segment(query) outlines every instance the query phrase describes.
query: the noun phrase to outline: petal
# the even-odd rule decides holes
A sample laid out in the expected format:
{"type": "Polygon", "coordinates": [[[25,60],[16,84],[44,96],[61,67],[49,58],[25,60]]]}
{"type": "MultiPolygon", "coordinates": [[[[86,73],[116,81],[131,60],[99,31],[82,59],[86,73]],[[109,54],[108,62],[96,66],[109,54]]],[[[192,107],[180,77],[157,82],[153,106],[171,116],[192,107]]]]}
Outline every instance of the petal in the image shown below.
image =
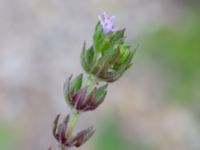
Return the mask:
{"type": "Polygon", "coordinates": [[[104,19],[107,19],[108,17],[106,13],[107,12],[103,12],[102,17],[103,15],[104,19]]]}
{"type": "Polygon", "coordinates": [[[115,16],[111,16],[110,19],[112,21],[113,23],[113,21],[116,17],[115,16]]]}

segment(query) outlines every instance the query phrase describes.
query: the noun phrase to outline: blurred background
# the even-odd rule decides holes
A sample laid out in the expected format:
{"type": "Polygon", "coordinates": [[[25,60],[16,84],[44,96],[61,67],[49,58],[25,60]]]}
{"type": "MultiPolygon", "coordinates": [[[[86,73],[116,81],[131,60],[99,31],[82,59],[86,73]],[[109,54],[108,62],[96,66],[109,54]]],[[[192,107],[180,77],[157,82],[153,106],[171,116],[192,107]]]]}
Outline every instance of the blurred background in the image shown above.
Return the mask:
{"type": "Polygon", "coordinates": [[[111,0],[88,0],[84,1],[70,0],[0,0],[0,150],[46,150],[52,144],[56,150],[56,142],[53,138],[51,132],[52,122],[58,113],[65,115],[69,110],[64,100],[62,90],[64,80],[71,74],[75,75],[82,72],[79,59],[82,45],[85,39],[90,46],[92,40],[92,36],[97,20],[97,15],[105,11],[110,15],[116,15],[115,28],[126,27],[126,35],[128,43],[134,48],[139,42],[140,46],[135,56],[133,67],[127,71],[121,79],[109,86],[109,92],[105,101],[95,112],[83,114],[78,122],[77,131],[93,125],[97,130],[92,139],[79,149],[84,150],[200,150],[200,66],[200,21],[199,0],[125,0],[121,1],[111,0]]]}

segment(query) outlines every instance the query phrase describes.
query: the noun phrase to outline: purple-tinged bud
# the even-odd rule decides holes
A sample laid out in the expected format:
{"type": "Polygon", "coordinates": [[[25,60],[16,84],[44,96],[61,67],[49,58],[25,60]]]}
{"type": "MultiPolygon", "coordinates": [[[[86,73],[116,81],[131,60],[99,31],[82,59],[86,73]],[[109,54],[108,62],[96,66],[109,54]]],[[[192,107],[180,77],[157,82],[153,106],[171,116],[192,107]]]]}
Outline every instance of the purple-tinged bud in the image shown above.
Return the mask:
{"type": "Polygon", "coordinates": [[[67,102],[70,106],[78,111],[78,112],[91,111],[97,108],[104,100],[107,93],[107,84],[104,85],[99,87],[96,86],[91,90],[89,86],[85,86],[81,88],[82,84],[82,75],[80,75],[71,81],[71,78],[73,77],[69,77],[66,81],[64,85],[64,94],[67,102]],[[75,83],[77,84],[74,84],[75,83]]]}
{"type": "MultiPolygon", "coordinates": [[[[70,136],[65,132],[68,130],[69,126],[68,126],[70,122],[70,115],[68,115],[59,125],[58,123],[60,115],[59,115],[55,118],[53,130],[53,134],[55,138],[61,146],[68,148],[71,147],[78,147],[85,143],[94,133],[96,131],[92,128],[94,127],[89,127],[89,128],[82,131],[78,133],[74,136],[70,136]]],[[[48,149],[51,150],[51,148],[48,149]]]]}
{"type": "Polygon", "coordinates": [[[71,142],[71,144],[77,146],[75,147],[79,147],[83,144],[88,141],[90,137],[94,134],[95,131],[93,127],[90,127],[80,132],[75,136],[71,142]]]}

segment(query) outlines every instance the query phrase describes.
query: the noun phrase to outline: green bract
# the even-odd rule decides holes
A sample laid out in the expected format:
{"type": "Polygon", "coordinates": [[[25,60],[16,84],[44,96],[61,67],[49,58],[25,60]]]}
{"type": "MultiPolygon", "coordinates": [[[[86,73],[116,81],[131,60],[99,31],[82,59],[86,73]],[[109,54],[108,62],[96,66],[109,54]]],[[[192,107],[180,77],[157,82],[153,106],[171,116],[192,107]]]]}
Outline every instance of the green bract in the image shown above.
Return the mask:
{"type": "Polygon", "coordinates": [[[125,29],[119,30],[114,32],[110,32],[106,34],[103,33],[103,30],[99,22],[98,22],[96,26],[94,35],[93,36],[93,44],[90,48],[86,49],[86,45],[85,41],[84,43],[81,56],[81,61],[83,69],[88,73],[93,75],[102,80],[108,82],[113,82],[120,78],[123,73],[132,65],[132,61],[134,53],[134,50],[131,49],[130,46],[125,43],[124,39],[124,35],[125,29]]]}

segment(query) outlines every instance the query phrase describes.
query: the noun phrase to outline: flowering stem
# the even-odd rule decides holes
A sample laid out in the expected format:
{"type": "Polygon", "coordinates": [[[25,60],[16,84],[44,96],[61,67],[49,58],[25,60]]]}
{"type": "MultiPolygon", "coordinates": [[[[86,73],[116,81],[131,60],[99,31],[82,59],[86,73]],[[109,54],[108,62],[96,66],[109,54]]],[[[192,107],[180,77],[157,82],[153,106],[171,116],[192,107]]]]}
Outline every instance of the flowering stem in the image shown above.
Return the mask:
{"type": "Polygon", "coordinates": [[[67,130],[66,131],[66,136],[69,137],[72,135],[73,130],[75,127],[78,117],[78,112],[77,111],[73,109],[74,110],[71,110],[69,121],[67,130]]]}
{"type": "MultiPolygon", "coordinates": [[[[54,137],[58,142],[60,144],[58,148],[61,150],[68,150],[73,147],[79,147],[87,141],[93,135],[95,131],[93,127],[90,127],[74,135],[73,136],[73,131],[76,126],[77,120],[80,113],[88,111],[92,111],[96,109],[104,100],[107,93],[107,87],[108,83],[116,81],[132,64],[132,59],[135,52],[130,49],[130,46],[125,43],[124,39],[124,35],[125,29],[119,30],[114,29],[113,24],[114,16],[109,17],[104,13],[98,16],[99,20],[96,26],[95,31],[93,38],[93,45],[87,49],[84,41],[83,50],[81,54],[81,61],[83,69],[88,73],[86,84],[83,81],[83,74],[81,74],[75,78],[71,81],[72,75],[64,84],[64,88],[63,88],[65,100],[66,100],[71,109],[70,113],[66,116],[60,124],[59,120],[60,116],[58,114],[54,121],[53,132],[54,137]]],[[[48,149],[51,150],[51,147],[48,149]]]]}
{"type": "Polygon", "coordinates": [[[88,74],[87,83],[88,88],[87,91],[87,95],[86,93],[87,97],[90,92],[91,94],[92,89],[94,88],[98,81],[98,80],[95,76],[89,75],[88,74]]]}

